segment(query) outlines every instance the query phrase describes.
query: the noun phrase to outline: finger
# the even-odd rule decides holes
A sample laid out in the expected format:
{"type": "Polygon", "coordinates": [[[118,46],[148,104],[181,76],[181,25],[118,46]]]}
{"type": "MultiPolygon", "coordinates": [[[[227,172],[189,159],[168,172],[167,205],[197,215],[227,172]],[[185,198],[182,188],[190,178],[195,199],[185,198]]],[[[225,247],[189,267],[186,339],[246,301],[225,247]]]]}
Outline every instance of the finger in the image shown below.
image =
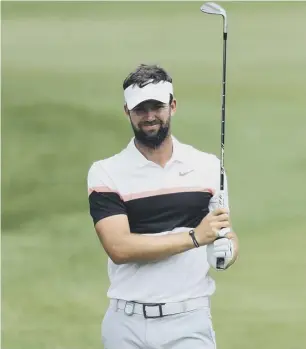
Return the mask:
{"type": "Polygon", "coordinates": [[[223,228],[229,228],[231,226],[229,221],[223,221],[219,222],[213,222],[212,225],[213,227],[218,229],[221,230],[223,228]]]}
{"type": "Polygon", "coordinates": [[[224,258],[232,258],[232,254],[231,251],[225,251],[227,252],[222,251],[224,252],[215,252],[214,255],[216,258],[222,257],[221,258],[223,257],[224,258]]]}
{"type": "Polygon", "coordinates": [[[226,208],[219,208],[215,209],[215,210],[211,212],[213,216],[219,216],[219,215],[228,213],[228,209],[226,208]]]}
{"type": "Polygon", "coordinates": [[[234,238],[235,236],[235,234],[231,232],[226,234],[226,238],[230,240],[234,238]]]}
{"type": "Polygon", "coordinates": [[[213,219],[217,221],[228,221],[229,219],[229,215],[226,213],[216,216],[214,216],[213,219]]]}
{"type": "Polygon", "coordinates": [[[229,239],[225,238],[221,238],[219,239],[214,241],[214,248],[220,247],[223,246],[229,246],[230,242],[229,239]]]}
{"type": "Polygon", "coordinates": [[[220,246],[214,247],[214,251],[217,252],[226,252],[230,250],[230,245],[224,245],[220,246]]]}
{"type": "Polygon", "coordinates": [[[226,252],[224,251],[217,251],[219,252],[214,252],[214,256],[217,258],[224,257],[222,258],[226,257],[226,252]]]}

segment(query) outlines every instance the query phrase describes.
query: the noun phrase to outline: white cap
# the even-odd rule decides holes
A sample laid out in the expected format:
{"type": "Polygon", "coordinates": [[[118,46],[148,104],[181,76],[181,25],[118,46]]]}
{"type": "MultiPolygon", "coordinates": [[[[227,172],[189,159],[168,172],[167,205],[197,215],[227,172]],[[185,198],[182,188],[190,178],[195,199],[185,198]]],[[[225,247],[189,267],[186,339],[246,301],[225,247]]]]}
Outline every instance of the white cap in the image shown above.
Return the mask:
{"type": "Polygon", "coordinates": [[[124,94],[125,102],[129,110],[133,109],[138,104],[147,100],[155,100],[159,101],[163,103],[169,103],[171,93],[173,96],[173,86],[171,82],[165,81],[161,81],[157,83],[153,83],[152,79],[144,83],[140,86],[136,85],[131,85],[124,90],[124,94]]]}

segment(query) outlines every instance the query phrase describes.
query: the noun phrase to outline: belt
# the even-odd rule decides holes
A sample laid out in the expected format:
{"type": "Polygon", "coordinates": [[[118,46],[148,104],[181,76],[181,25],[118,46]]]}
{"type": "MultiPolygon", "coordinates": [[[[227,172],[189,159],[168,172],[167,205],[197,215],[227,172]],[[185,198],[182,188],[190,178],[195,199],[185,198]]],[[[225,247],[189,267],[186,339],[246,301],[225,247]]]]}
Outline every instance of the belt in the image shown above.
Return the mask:
{"type": "Polygon", "coordinates": [[[201,308],[210,306],[209,297],[201,297],[192,299],[180,302],[160,303],[142,303],[131,301],[127,301],[119,299],[110,299],[110,307],[117,311],[118,309],[123,310],[128,315],[138,314],[144,316],[144,318],[159,318],[164,316],[177,314],[186,312],[194,310],[201,308]]]}

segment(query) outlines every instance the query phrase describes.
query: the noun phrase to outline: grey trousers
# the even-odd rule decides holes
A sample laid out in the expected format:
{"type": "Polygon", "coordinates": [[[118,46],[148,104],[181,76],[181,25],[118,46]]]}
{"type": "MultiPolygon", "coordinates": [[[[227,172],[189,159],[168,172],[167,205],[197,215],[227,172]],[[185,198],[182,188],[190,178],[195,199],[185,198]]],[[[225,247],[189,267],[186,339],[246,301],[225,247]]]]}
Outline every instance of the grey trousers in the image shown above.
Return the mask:
{"type": "Polygon", "coordinates": [[[172,315],[156,318],[144,318],[144,315],[136,314],[129,315],[123,310],[109,307],[102,321],[102,342],[105,349],[216,349],[215,335],[212,324],[209,305],[199,309],[172,315]]]}

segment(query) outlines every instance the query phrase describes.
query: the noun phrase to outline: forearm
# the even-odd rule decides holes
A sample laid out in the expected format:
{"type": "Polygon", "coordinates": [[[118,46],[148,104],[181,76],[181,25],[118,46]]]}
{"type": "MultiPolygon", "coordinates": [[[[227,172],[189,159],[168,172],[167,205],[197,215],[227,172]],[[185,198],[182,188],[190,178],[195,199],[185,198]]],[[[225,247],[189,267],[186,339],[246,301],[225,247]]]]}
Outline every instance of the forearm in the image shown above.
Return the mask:
{"type": "Polygon", "coordinates": [[[95,228],[101,242],[105,250],[114,263],[119,264],[138,262],[147,262],[160,260],[189,250],[195,247],[194,243],[198,246],[202,246],[207,245],[215,241],[217,234],[221,227],[229,227],[228,216],[224,209],[218,209],[205,216],[197,227],[194,228],[194,236],[196,240],[193,240],[189,233],[188,227],[185,232],[177,233],[172,233],[164,235],[154,235],[138,234],[130,232],[129,222],[126,215],[115,215],[102,219],[96,223],[95,228]]]}
{"type": "Polygon", "coordinates": [[[239,242],[237,234],[233,232],[231,232],[231,239],[233,244],[234,250],[234,252],[233,257],[231,261],[228,265],[228,267],[229,267],[234,264],[238,257],[239,253],[239,242]]]}
{"type": "Polygon", "coordinates": [[[185,232],[166,235],[160,235],[156,236],[152,235],[143,235],[131,233],[126,235],[113,245],[111,251],[109,251],[109,255],[116,264],[120,264],[136,262],[149,262],[163,259],[173,255],[187,251],[195,247],[190,236],[189,237],[188,231],[185,232]]]}

